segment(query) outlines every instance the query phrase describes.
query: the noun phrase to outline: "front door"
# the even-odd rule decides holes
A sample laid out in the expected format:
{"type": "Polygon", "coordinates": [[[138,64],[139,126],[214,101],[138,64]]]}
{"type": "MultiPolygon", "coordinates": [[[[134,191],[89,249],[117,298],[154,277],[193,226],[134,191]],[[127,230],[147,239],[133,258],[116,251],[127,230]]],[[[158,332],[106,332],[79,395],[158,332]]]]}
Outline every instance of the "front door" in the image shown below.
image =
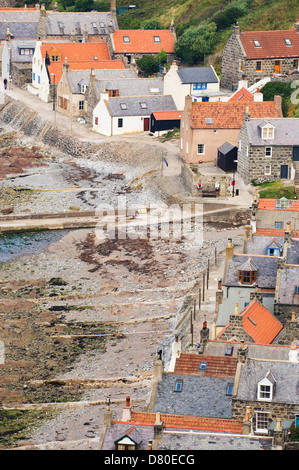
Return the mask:
{"type": "Polygon", "coordinates": [[[281,61],[279,60],[275,60],[274,63],[274,73],[280,73],[281,71],[281,61]]]}
{"type": "Polygon", "coordinates": [[[148,118],[144,118],[144,131],[149,131],[149,123],[150,119],[148,118]]]}
{"type": "Polygon", "coordinates": [[[288,165],[281,165],[280,174],[280,178],[283,179],[288,179],[288,169],[289,169],[288,165]]]}
{"type": "Polygon", "coordinates": [[[298,147],[293,147],[293,155],[292,160],[298,162],[299,162],[299,147],[297,146],[298,147]]]}

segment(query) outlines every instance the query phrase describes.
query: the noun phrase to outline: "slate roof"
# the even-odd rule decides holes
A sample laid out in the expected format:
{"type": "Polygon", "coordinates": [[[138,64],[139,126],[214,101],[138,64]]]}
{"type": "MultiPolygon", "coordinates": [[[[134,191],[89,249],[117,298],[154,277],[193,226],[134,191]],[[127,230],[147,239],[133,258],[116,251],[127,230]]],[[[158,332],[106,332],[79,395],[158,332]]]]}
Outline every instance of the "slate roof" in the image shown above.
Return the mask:
{"type": "Polygon", "coordinates": [[[47,12],[46,21],[48,35],[52,36],[71,35],[73,30],[76,35],[76,27],[80,29],[80,34],[82,34],[84,29],[84,25],[86,25],[86,29],[89,35],[95,35],[108,34],[108,27],[111,21],[116,29],[117,24],[110,12],[101,12],[93,11],[91,12],[47,12]],[[59,27],[59,21],[63,25],[63,29],[59,27]],[[103,28],[100,26],[100,22],[104,24],[103,28]],[[97,27],[92,27],[94,22],[97,27]]]}
{"type": "Polygon", "coordinates": [[[153,111],[171,110],[175,110],[177,109],[172,96],[168,95],[154,95],[156,96],[124,97],[110,98],[107,101],[107,107],[109,112],[111,116],[118,116],[122,117],[129,116],[146,116],[150,115],[153,111]],[[120,105],[124,103],[127,105],[127,109],[122,109],[120,105]],[[145,109],[141,107],[140,103],[145,103],[147,107],[145,109]]]}
{"type": "Polygon", "coordinates": [[[102,450],[115,450],[115,442],[128,433],[134,427],[136,432],[131,431],[131,436],[133,439],[137,437],[139,444],[138,450],[147,450],[148,442],[154,440],[154,432],[153,427],[140,425],[136,426],[132,426],[131,424],[123,422],[112,422],[111,426],[107,428],[104,439],[103,443],[102,450]],[[136,435],[138,431],[138,436],[136,435]]]}
{"type": "Polygon", "coordinates": [[[246,124],[248,132],[249,141],[251,145],[258,146],[290,146],[299,145],[299,125],[298,118],[294,118],[272,119],[270,118],[266,120],[267,124],[274,126],[274,137],[271,139],[263,139],[260,127],[259,127],[263,122],[259,119],[251,119],[246,124]]]}
{"type": "Polygon", "coordinates": [[[194,129],[208,129],[240,129],[242,125],[246,108],[248,107],[251,117],[254,118],[279,117],[279,112],[275,106],[275,102],[267,101],[261,102],[192,102],[192,108],[190,114],[191,124],[194,129]],[[207,124],[205,118],[213,118],[212,124],[207,124]]]}
{"type": "MultiPolygon", "coordinates": [[[[299,263],[299,238],[293,238],[291,241],[291,245],[288,247],[286,259],[286,263],[289,264],[293,264],[298,265],[299,263]]],[[[299,278],[298,280],[298,285],[299,283],[299,278]]]]}
{"type": "Polygon", "coordinates": [[[204,66],[202,67],[180,67],[178,70],[178,74],[181,80],[182,84],[206,83],[218,83],[218,78],[214,70],[211,66],[204,66]]]}
{"type": "MultiPolygon", "coordinates": [[[[73,62],[69,62],[69,71],[79,71],[84,76],[78,81],[82,80],[82,83],[88,85],[89,81],[90,73],[92,68],[96,70],[97,66],[100,70],[102,68],[108,70],[111,66],[112,70],[116,67],[122,67],[122,62],[118,61],[107,60],[105,61],[89,61],[79,62],[75,61],[73,62]]],[[[54,78],[51,74],[55,72],[55,83],[58,83],[61,77],[62,73],[63,63],[61,62],[51,62],[49,66],[48,65],[48,70],[50,75],[51,83],[54,83],[54,78]]],[[[76,90],[79,88],[76,86],[76,90]]],[[[78,93],[80,91],[75,91],[78,93]]]]}
{"type": "MultiPolygon", "coordinates": [[[[278,294],[278,303],[287,304],[294,304],[298,305],[298,294],[294,296],[295,292],[295,287],[299,287],[299,265],[295,266],[290,266],[286,265],[282,271],[280,275],[279,289],[278,294]]],[[[297,262],[298,264],[298,259],[297,262]]]]}
{"type": "Polygon", "coordinates": [[[215,356],[199,355],[182,353],[180,357],[176,361],[174,372],[174,374],[180,375],[203,375],[207,377],[223,377],[234,378],[236,373],[237,359],[233,357],[219,356],[215,356]],[[206,362],[207,366],[205,371],[201,371],[199,368],[201,362],[206,362]]]}
{"type": "Polygon", "coordinates": [[[234,379],[230,378],[217,377],[182,375],[164,373],[158,384],[156,399],[153,411],[168,414],[174,414],[190,416],[195,416],[215,418],[232,418],[232,397],[226,395],[228,385],[233,383],[234,379]],[[178,379],[183,380],[182,391],[180,392],[175,391],[175,384],[178,379]]]}
{"type": "Polygon", "coordinates": [[[241,369],[238,389],[236,398],[242,400],[257,401],[257,385],[265,376],[268,370],[270,370],[276,381],[276,390],[273,397],[272,402],[299,404],[299,385],[298,364],[284,361],[274,361],[269,360],[265,361],[252,359],[248,358],[247,363],[241,369]]]}
{"type": "Polygon", "coordinates": [[[68,79],[70,84],[70,88],[73,93],[81,93],[81,85],[85,85],[88,86],[90,81],[91,68],[93,68],[96,74],[98,71],[111,72],[120,71],[118,70],[125,71],[124,66],[122,61],[114,60],[108,60],[110,61],[105,61],[81,62],[75,62],[70,64],[70,68],[68,74],[68,79]]]}
{"type": "Polygon", "coordinates": [[[252,237],[252,239],[247,241],[246,244],[246,253],[249,254],[253,254],[266,255],[267,253],[267,247],[271,247],[271,246],[279,248],[283,248],[284,240],[284,236],[259,236],[259,235],[255,233],[252,237]]]}
{"type": "MultiPolygon", "coordinates": [[[[245,342],[245,344],[248,348],[248,357],[253,358],[260,359],[264,359],[279,360],[288,361],[288,354],[290,350],[290,345],[281,345],[275,344],[267,345],[252,343],[245,342]]],[[[215,355],[219,356],[222,355],[224,356],[227,346],[233,346],[233,350],[232,353],[233,357],[237,357],[237,351],[240,346],[240,343],[235,341],[213,340],[209,340],[205,348],[205,353],[209,355],[215,355]]]]}
{"type": "Polygon", "coordinates": [[[164,86],[163,79],[159,78],[137,78],[136,76],[132,78],[125,78],[117,79],[109,78],[106,80],[96,81],[97,92],[99,93],[104,91],[106,89],[107,91],[112,90],[119,90],[119,96],[129,97],[130,96],[144,96],[159,95],[163,95],[164,90],[164,86]],[[152,93],[151,90],[155,90],[152,93]]]}
{"type": "Polygon", "coordinates": [[[186,449],[191,450],[201,450],[205,451],[218,450],[228,450],[232,451],[237,450],[272,450],[272,439],[263,437],[253,436],[239,436],[227,434],[207,433],[194,432],[184,433],[178,431],[169,433],[166,431],[163,435],[163,440],[158,447],[158,450],[171,450],[186,451],[186,449]]]}
{"type": "Polygon", "coordinates": [[[299,57],[299,33],[294,29],[292,30],[253,31],[241,32],[240,35],[240,39],[248,60],[249,59],[278,58],[289,57],[299,57]],[[253,40],[258,40],[261,47],[255,47],[253,40]],[[290,39],[292,46],[287,45],[285,39],[290,39]]]}
{"type": "Polygon", "coordinates": [[[170,30],[115,30],[112,36],[111,34],[113,47],[115,53],[159,53],[162,49],[167,53],[174,53],[174,44],[175,40],[173,35],[170,30]],[[160,42],[155,42],[154,37],[160,37],[160,42]],[[124,42],[124,37],[129,37],[129,42],[124,42]]]}
{"type": "Polygon", "coordinates": [[[15,39],[32,39],[36,38],[37,22],[30,22],[16,21],[12,21],[2,22],[0,18],[0,40],[2,41],[6,39],[7,28],[9,28],[12,36],[15,39]]]}
{"type": "Polygon", "coordinates": [[[256,284],[259,288],[267,288],[274,289],[276,285],[277,268],[278,264],[278,258],[273,256],[245,254],[240,255],[236,254],[229,261],[226,276],[225,286],[240,286],[238,279],[238,271],[240,268],[248,258],[252,258],[254,262],[258,269],[257,273],[256,284]]]}
{"type": "Polygon", "coordinates": [[[221,145],[218,149],[218,151],[219,151],[224,155],[228,153],[233,149],[235,148],[235,146],[229,142],[225,142],[225,143],[221,145]]]}
{"type": "Polygon", "coordinates": [[[23,40],[12,40],[10,43],[10,53],[11,61],[13,62],[28,63],[32,63],[32,59],[33,55],[29,55],[21,54],[19,53],[19,49],[27,48],[31,49],[35,49],[36,44],[36,40],[27,40],[21,39],[23,40]]]}

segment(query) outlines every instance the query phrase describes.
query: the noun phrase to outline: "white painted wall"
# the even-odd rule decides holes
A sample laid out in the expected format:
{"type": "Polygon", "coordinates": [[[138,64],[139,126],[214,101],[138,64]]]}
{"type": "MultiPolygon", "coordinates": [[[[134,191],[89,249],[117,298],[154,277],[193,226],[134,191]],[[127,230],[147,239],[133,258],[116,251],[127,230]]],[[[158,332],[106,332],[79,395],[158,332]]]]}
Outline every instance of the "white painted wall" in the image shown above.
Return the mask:
{"type": "MultiPolygon", "coordinates": [[[[178,110],[183,110],[185,103],[185,97],[188,95],[192,96],[192,100],[196,99],[201,102],[201,95],[205,95],[205,94],[219,91],[219,78],[217,83],[207,83],[207,90],[193,90],[193,84],[182,84],[178,74],[178,66],[174,63],[170,68],[170,69],[164,78],[164,94],[170,94],[173,98],[178,110]]],[[[220,97],[211,97],[209,101],[220,101],[220,97]]]]}
{"type": "Polygon", "coordinates": [[[9,77],[10,64],[9,55],[9,49],[7,41],[5,41],[2,51],[2,79],[6,78],[8,81],[9,77]]]}

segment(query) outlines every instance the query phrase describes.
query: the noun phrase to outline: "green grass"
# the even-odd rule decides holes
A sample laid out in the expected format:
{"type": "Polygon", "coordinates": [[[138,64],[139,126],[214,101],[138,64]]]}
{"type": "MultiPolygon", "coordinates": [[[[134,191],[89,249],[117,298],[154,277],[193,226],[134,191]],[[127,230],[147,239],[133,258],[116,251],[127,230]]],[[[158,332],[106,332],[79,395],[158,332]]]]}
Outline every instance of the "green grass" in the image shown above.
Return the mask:
{"type": "Polygon", "coordinates": [[[269,182],[261,184],[257,188],[259,192],[260,197],[263,198],[268,198],[279,199],[283,197],[287,199],[295,199],[294,186],[285,186],[284,183],[279,180],[277,181],[269,182]]]}

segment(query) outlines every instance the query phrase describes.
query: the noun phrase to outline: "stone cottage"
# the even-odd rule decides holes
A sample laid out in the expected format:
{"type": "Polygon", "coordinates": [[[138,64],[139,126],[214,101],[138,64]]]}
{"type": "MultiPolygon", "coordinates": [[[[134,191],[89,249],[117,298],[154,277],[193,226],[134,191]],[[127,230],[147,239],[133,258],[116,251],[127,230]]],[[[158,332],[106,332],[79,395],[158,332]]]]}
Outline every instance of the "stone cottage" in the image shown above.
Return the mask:
{"type": "Polygon", "coordinates": [[[270,77],[281,74],[288,75],[295,71],[298,71],[299,51],[299,21],[292,30],[260,31],[247,31],[241,32],[238,24],[234,25],[231,36],[223,50],[222,54],[221,87],[231,90],[237,89],[238,83],[241,79],[246,79],[249,86],[266,77],[270,77]]]}
{"type": "Polygon", "coordinates": [[[276,179],[295,180],[296,170],[299,172],[299,124],[298,119],[294,118],[251,119],[250,113],[246,111],[239,136],[238,164],[237,170],[247,184],[253,180],[257,180],[260,182],[278,180],[276,179]]]}
{"type": "Polygon", "coordinates": [[[2,78],[7,80],[11,77],[13,84],[19,87],[22,87],[31,82],[32,78],[32,60],[35,49],[36,41],[27,39],[11,39],[10,33],[8,29],[7,39],[4,44],[2,54],[2,78]]]}

